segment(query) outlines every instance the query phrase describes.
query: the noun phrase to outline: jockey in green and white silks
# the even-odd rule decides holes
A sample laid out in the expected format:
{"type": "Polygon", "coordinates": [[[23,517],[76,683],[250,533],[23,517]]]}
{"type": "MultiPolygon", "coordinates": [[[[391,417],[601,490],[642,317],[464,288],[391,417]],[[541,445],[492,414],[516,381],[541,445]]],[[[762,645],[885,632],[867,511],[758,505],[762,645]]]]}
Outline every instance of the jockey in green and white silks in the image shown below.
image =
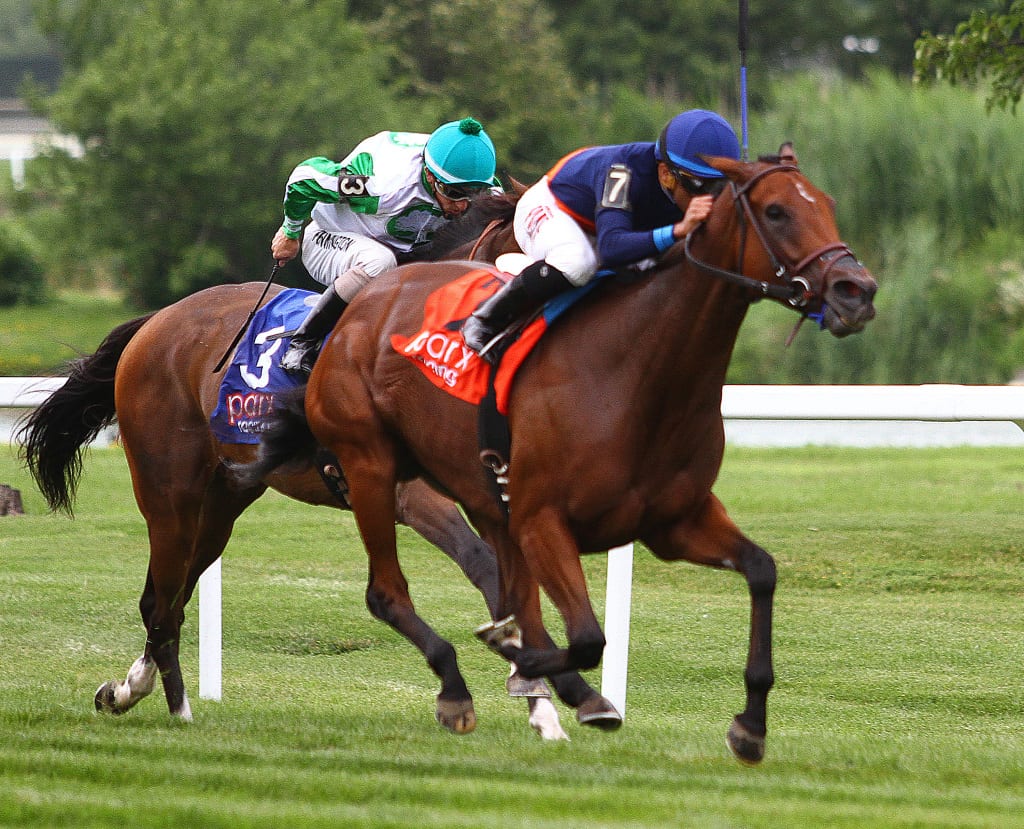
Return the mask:
{"type": "Polygon", "coordinates": [[[340,164],[322,157],[308,159],[295,168],[288,181],[284,201],[284,234],[296,239],[309,219],[304,236],[303,261],[312,277],[326,286],[348,267],[339,267],[341,258],[360,265],[371,277],[396,266],[395,251],[409,251],[413,246],[426,242],[444,222],[444,215],[427,184],[422,156],[429,135],[418,133],[382,132],[364,140],[340,164]]]}
{"type": "Polygon", "coordinates": [[[272,241],[272,255],[280,265],[297,256],[301,240],[302,262],[314,280],[330,286],[295,334],[280,364],[288,370],[309,371],[315,358],[316,346],[331,329],[360,288],[372,278],[396,266],[396,256],[426,242],[448,220],[463,214],[473,196],[495,185],[495,151],[490,138],[474,118],[446,123],[430,134],[386,131],[365,139],[340,163],[318,156],[299,163],[289,178],[284,197],[284,222],[272,241]]]}

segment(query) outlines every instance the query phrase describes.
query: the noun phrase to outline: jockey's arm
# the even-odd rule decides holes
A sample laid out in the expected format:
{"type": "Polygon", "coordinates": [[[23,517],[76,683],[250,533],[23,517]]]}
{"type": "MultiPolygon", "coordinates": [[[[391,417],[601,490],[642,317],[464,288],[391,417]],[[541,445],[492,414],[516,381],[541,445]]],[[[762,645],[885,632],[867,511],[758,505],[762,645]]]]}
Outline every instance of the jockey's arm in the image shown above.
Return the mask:
{"type": "Polygon", "coordinates": [[[619,209],[603,209],[598,212],[595,223],[597,239],[597,250],[602,267],[616,267],[631,264],[657,255],[666,248],[659,243],[658,230],[633,230],[633,212],[619,209]]]}
{"type": "Polygon", "coordinates": [[[338,176],[344,169],[342,165],[324,157],[314,157],[303,162],[294,169],[287,183],[283,205],[285,218],[280,231],[287,239],[297,240],[301,234],[303,225],[309,219],[313,209],[318,202],[337,203],[342,199],[339,189],[338,176]]]}

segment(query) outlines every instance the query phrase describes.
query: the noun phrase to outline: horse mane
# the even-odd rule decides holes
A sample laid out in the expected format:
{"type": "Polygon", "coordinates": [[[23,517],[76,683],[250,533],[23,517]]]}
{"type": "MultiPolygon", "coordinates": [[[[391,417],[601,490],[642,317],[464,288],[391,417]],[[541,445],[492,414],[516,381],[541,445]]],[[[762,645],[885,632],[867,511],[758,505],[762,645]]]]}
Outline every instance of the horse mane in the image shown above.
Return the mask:
{"type": "Polygon", "coordinates": [[[497,194],[484,194],[474,199],[466,212],[457,218],[447,223],[436,232],[430,242],[415,248],[402,258],[400,262],[425,261],[437,261],[445,258],[460,248],[468,246],[475,242],[491,222],[496,221],[504,222],[511,221],[522,192],[506,192],[497,194]]]}

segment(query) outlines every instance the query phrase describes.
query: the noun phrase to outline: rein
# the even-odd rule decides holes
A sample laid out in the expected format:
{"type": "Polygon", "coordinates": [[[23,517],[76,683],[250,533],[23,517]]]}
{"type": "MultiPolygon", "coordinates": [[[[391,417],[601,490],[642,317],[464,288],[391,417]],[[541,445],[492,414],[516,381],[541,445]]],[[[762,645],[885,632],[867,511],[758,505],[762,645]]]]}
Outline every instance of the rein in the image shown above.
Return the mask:
{"type": "Polygon", "coordinates": [[[473,246],[468,257],[470,260],[474,260],[479,249],[488,235],[499,227],[504,224],[504,220],[500,219],[492,219],[482,232],[473,246]]]}
{"type": "Polygon", "coordinates": [[[806,316],[818,318],[821,314],[809,314],[804,310],[816,294],[809,280],[801,273],[816,260],[827,261],[821,283],[832,267],[847,256],[855,257],[850,248],[841,241],[828,244],[808,255],[798,262],[787,266],[777,255],[753,212],[748,195],[753,186],[763,178],[777,172],[798,172],[798,168],[791,165],[780,165],[768,168],[755,175],[741,187],[730,181],[734,200],[740,220],[740,247],[738,268],[742,268],[745,251],[747,226],[752,227],[772,263],[775,276],[783,281],[782,285],[749,277],[737,270],[733,271],[717,267],[696,258],[691,251],[691,241],[695,231],[687,235],[684,242],[684,249],[687,260],[698,268],[727,282],[750,290],[759,295],[753,301],[766,297],[783,300],[806,316]]]}

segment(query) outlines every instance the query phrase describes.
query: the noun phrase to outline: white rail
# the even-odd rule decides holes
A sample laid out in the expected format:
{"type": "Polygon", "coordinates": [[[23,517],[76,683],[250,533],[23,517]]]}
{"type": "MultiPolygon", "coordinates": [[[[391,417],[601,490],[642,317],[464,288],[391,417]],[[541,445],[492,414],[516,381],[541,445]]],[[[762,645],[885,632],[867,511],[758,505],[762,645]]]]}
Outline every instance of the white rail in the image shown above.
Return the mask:
{"type": "MultiPolygon", "coordinates": [[[[913,386],[726,386],[723,391],[722,412],[726,420],[877,421],[1014,421],[1024,430],[1024,386],[933,385],[913,386]]],[[[605,621],[606,647],[602,667],[602,693],[625,715],[632,580],[633,545],[609,550],[605,621]]],[[[219,559],[199,580],[199,692],[201,698],[221,699],[222,663],[221,572],[219,559]]],[[[0,407],[32,408],[63,384],[62,378],[0,377],[0,407]]]]}

